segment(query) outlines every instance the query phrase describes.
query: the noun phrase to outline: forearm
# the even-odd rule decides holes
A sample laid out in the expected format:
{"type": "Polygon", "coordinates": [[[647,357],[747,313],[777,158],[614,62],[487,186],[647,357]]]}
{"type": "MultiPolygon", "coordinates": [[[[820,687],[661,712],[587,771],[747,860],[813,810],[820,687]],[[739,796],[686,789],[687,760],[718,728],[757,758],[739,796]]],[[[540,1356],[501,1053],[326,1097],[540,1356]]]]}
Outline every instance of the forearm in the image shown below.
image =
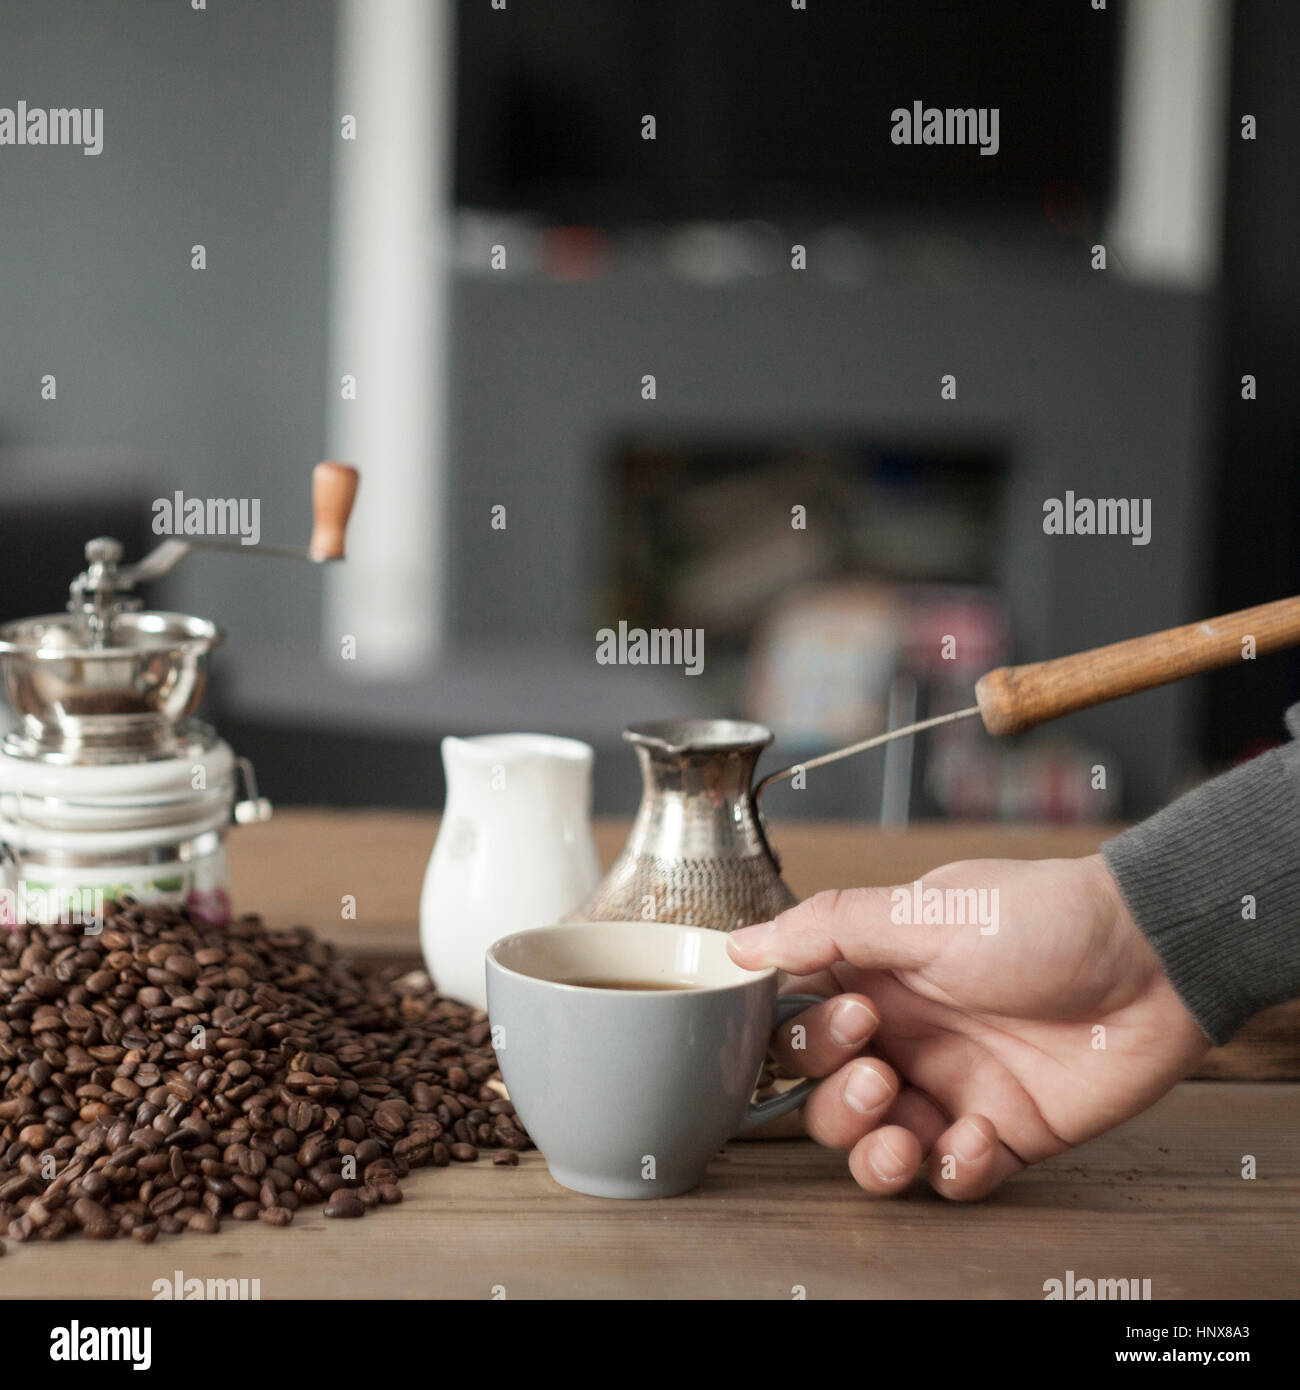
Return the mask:
{"type": "MultiPolygon", "coordinates": [[[[1138,924],[1152,944],[1174,986],[1208,1038],[1221,1045],[1254,1014],[1271,1005],[1300,996],[1300,744],[1294,741],[1208,782],[1102,847],[1104,858],[1138,924]]],[[[1300,704],[1288,712],[1288,728],[1300,734],[1300,704]]]]}

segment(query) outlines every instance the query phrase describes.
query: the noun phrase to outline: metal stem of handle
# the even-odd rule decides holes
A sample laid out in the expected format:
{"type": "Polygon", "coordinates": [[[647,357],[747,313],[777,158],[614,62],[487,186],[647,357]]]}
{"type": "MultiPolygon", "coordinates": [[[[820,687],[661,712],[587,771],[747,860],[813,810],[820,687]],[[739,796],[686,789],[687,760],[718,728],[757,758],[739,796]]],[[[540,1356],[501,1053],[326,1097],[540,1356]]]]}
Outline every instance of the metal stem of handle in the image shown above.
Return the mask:
{"type": "Polygon", "coordinates": [[[968,708],[923,720],[897,729],[891,730],[858,743],[826,753],[770,774],[759,781],[754,793],[756,802],[768,784],[786,779],[797,773],[838,761],[900,738],[912,735],[930,728],[973,716],[980,712],[977,705],[968,708]]]}
{"type": "Polygon", "coordinates": [[[315,564],[329,563],[334,557],[320,557],[312,554],[307,547],[270,544],[245,545],[241,543],[208,539],[168,539],[133,564],[119,567],[118,582],[120,588],[132,588],[137,584],[155,579],[168,572],[192,550],[214,550],[281,558],[305,560],[315,564]]]}

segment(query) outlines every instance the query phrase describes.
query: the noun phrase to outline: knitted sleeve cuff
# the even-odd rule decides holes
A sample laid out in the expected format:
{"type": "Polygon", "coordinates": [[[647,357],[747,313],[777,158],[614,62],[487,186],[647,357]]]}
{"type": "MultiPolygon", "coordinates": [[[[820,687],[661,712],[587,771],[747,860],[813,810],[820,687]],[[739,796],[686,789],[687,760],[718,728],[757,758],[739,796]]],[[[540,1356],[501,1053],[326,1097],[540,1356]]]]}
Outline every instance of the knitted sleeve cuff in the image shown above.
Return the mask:
{"type": "MultiPolygon", "coordinates": [[[[1300,744],[1290,743],[1211,780],[1101,847],[1103,856],[1139,926],[1151,942],[1174,987],[1208,1038],[1218,1046],[1226,1042],[1251,1016],[1272,1005],[1300,996],[1300,744]]],[[[1288,723],[1294,732],[1300,724],[1299,705],[1289,712],[1288,723]]]]}

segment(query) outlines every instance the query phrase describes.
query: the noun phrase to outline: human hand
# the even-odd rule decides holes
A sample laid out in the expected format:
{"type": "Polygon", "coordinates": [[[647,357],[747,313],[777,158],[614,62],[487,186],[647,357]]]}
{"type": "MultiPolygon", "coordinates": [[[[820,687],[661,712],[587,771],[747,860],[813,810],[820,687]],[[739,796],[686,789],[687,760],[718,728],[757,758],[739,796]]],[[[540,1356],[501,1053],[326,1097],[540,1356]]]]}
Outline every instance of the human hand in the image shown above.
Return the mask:
{"type": "Polygon", "coordinates": [[[948,912],[965,921],[920,924],[895,921],[912,902],[913,886],[829,891],[816,895],[767,923],[734,932],[727,943],[734,961],[747,968],[777,967],[791,973],[790,989],[836,996],[790,1020],[778,1033],[776,1056],[801,1075],[825,1078],[804,1106],[804,1126],[823,1145],[849,1150],[850,1171],[869,1192],[890,1196],[906,1189],[928,1157],[928,1179],[940,1194],[961,1200],[982,1197],[1023,1167],[1081,1143],[1147,1108],[1189,1071],[1210,1045],[1169,982],[1099,854],[1085,859],[1026,861],[979,860],[948,864],[926,876],[921,890],[996,892],[995,931],[983,931],[973,912],[948,912]]]}

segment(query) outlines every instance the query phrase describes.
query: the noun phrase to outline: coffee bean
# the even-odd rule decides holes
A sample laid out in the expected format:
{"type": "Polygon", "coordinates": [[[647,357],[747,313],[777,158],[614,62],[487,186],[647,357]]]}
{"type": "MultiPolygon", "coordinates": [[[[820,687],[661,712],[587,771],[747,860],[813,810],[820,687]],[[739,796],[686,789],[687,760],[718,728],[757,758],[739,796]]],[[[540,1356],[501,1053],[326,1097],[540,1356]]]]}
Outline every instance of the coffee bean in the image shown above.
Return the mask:
{"type": "Polygon", "coordinates": [[[164,963],[165,969],[187,983],[196,980],[200,973],[200,966],[192,956],[172,955],[167,957],[164,963]]]}
{"type": "Polygon", "coordinates": [[[413,1167],[427,1163],[432,1152],[434,1140],[420,1133],[416,1133],[398,1141],[394,1146],[393,1154],[404,1159],[413,1167]]]}
{"type": "Polygon", "coordinates": [[[286,1127],[279,1127],[271,1136],[271,1140],[277,1151],[277,1160],[291,1161],[290,1156],[296,1153],[300,1147],[299,1138],[296,1132],[286,1127]]]}
{"type": "Polygon", "coordinates": [[[183,1205],[185,1194],[179,1187],[173,1187],[158,1194],[150,1203],[150,1209],[156,1217],[171,1214],[183,1205]]]}
{"type": "Polygon", "coordinates": [[[108,1223],[109,1217],[103,1207],[89,1197],[81,1197],[73,1205],[73,1212],[77,1219],[83,1227],[92,1225],[108,1223]]]}
{"type": "Polygon", "coordinates": [[[257,1151],[245,1148],[239,1157],[238,1164],[243,1173],[254,1178],[259,1177],[266,1172],[268,1164],[265,1155],[257,1151]]]}
{"type": "Polygon", "coordinates": [[[80,1180],[81,1187],[88,1197],[95,1198],[102,1197],[109,1189],[108,1181],[101,1171],[96,1170],[85,1174],[80,1180]]]}
{"type": "Polygon", "coordinates": [[[36,1185],[34,1180],[29,1174],[21,1173],[5,1180],[0,1186],[0,1202],[16,1201],[22,1196],[33,1190],[36,1185]]]}
{"type": "Polygon", "coordinates": [[[406,1128],[405,1120],[395,1108],[381,1104],[374,1112],[371,1118],[374,1125],[386,1135],[400,1135],[404,1133],[406,1128]]]}
{"type": "Polygon", "coordinates": [[[365,1209],[358,1197],[346,1189],[340,1189],[333,1194],[324,1208],[324,1213],[327,1217],[342,1218],[358,1218],[364,1215],[365,1209]]]}
{"type": "Polygon", "coordinates": [[[290,1128],[298,1134],[304,1134],[313,1127],[315,1107],[310,1101],[299,1099],[293,1101],[287,1108],[287,1119],[290,1128]]]}
{"type": "Polygon", "coordinates": [[[293,1213],[284,1207],[277,1206],[263,1208],[258,1211],[258,1219],[269,1225],[278,1226],[284,1226],[290,1224],[293,1219],[293,1213]]]}

